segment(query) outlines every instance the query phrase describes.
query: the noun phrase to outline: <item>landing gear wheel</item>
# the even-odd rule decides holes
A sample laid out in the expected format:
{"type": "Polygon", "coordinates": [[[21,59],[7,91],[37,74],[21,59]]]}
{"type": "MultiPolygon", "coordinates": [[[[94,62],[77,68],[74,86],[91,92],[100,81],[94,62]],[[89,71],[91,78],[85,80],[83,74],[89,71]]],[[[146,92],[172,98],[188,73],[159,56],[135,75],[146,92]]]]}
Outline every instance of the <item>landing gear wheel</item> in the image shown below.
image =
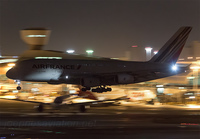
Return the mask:
{"type": "Polygon", "coordinates": [[[87,91],[86,88],[82,88],[81,91],[83,91],[83,92],[87,91]]]}
{"type": "Polygon", "coordinates": [[[101,87],[94,88],[96,89],[92,89],[92,92],[102,93],[105,92],[112,91],[112,88],[107,87],[107,89],[104,85],[104,87],[99,86],[101,87]]]}
{"type": "Polygon", "coordinates": [[[39,104],[38,108],[37,106],[37,111],[39,112],[43,112],[44,108],[43,104],[39,104]]]}
{"type": "Polygon", "coordinates": [[[107,87],[107,91],[112,91],[112,88],[107,87]]]}
{"type": "Polygon", "coordinates": [[[83,112],[87,112],[86,111],[85,105],[80,105],[80,112],[85,113],[83,112]]]}
{"type": "Polygon", "coordinates": [[[84,87],[86,88],[82,88],[81,91],[85,91],[84,92],[91,89],[90,87],[84,87]]]}
{"type": "Polygon", "coordinates": [[[16,89],[18,90],[21,90],[21,87],[19,86],[18,85],[16,89]]]}

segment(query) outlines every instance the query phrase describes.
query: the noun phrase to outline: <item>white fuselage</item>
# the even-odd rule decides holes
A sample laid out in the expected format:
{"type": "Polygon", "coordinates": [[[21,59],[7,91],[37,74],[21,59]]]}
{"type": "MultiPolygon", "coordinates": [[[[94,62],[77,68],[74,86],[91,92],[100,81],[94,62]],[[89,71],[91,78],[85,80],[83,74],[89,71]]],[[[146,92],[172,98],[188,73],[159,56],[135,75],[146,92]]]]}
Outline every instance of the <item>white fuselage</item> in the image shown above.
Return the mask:
{"type": "MultiPolygon", "coordinates": [[[[125,84],[138,82],[146,80],[140,77],[148,79],[147,75],[153,74],[161,72],[167,72],[167,75],[172,74],[176,74],[171,72],[171,65],[167,64],[146,62],[136,62],[115,60],[104,58],[98,58],[76,55],[71,55],[63,53],[48,51],[38,50],[31,50],[30,52],[26,52],[24,55],[23,54],[17,63],[17,66],[13,68],[7,72],[7,77],[12,79],[24,81],[47,82],[53,84],[67,83],[68,84],[78,84],[89,87],[101,85],[106,85],[125,84]],[[43,55],[40,53],[43,51],[43,55]]],[[[160,76],[156,76],[152,79],[160,78],[160,76]]]]}

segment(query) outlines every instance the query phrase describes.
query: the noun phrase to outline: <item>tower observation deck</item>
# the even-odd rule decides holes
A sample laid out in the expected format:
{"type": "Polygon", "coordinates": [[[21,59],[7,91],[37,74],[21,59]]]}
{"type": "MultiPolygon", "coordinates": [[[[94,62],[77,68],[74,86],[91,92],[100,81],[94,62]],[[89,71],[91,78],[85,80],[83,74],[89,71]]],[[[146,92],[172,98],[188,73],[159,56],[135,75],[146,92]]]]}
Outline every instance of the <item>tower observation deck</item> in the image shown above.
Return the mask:
{"type": "Polygon", "coordinates": [[[28,29],[24,29],[20,31],[20,34],[21,38],[24,42],[30,46],[30,50],[41,50],[43,46],[47,44],[48,42],[51,31],[47,29],[43,28],[26,28],[28,29]]]}

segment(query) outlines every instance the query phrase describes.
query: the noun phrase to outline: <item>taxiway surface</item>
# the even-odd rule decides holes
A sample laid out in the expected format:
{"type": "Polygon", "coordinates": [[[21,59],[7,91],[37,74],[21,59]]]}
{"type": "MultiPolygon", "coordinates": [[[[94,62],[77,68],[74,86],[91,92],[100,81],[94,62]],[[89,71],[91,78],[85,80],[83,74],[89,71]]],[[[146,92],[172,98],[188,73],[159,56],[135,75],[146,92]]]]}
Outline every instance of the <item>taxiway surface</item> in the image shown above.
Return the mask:
{"type": "Polygon", "coordinates": [[[171,139],[176,138],[200,138],[200,108],[191,108],[184,106],[175,106],[163,105],[159,106],[139,104],[134,104],[128,103],[121,105],[117,106],[97,107],[92,107],[88,109],[86,113],[81,113],[75,108],[66,108],[59,110],[53,110],[49,107],[46,107],[46,110],[42,113],[38,113],[34,108],[35,104],[15,101],[11,100],[4,100],[0,99],[0,138],[15,138],[62,138],[66,137],[75,138],[137,138],[141,139],[146,138],[160,138],[164,139],[171,138],[171,139]]]}

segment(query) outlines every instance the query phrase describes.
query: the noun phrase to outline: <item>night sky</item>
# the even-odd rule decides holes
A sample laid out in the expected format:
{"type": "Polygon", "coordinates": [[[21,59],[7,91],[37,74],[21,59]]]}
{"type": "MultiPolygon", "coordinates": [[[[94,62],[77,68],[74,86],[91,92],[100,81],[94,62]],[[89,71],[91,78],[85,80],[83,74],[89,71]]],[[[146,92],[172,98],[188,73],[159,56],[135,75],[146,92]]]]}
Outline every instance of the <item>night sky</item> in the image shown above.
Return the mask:
{"type": "Polygon", "coordinates": [[[130,49],[131,46],[136,45],[140,47],[145,47],[150,46],[154,48],[154,50],[159,49],[173,34],[180,26],[192,26],[193,28],[186,45],[189,45],[192,41],[196,40],[200,41],[200,0],[0,0],[0,39],[1,55],[18,55],[28,48],[26,44],[20,39],[19,30],[31,27],[44,27],[52,30],[51,36],[48,45],[43,49],[65,51],[70,48],[75,49],[76,53],[85,53],[85,49],[94,49],[94,55],[106,57],[120,57],[124,56],[124,52],[130,49]]]}

